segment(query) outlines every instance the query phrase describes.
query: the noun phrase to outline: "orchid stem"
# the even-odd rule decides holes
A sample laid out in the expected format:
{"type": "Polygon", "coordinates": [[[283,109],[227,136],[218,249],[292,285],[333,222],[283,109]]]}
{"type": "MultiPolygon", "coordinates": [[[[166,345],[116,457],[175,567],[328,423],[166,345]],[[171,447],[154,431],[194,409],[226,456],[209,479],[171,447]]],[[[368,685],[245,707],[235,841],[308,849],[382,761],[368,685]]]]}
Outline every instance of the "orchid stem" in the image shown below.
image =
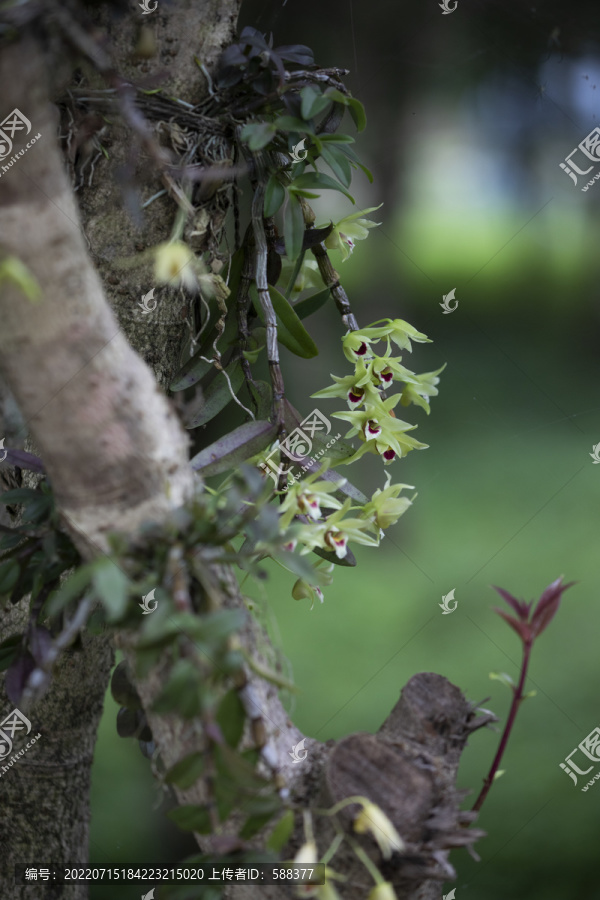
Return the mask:
{"type": "Polygon", "coordinates": [[[479,795],[472,809],[473,812],[478,812],[486,798],[502,759],[520,705],[524,698],[523,691],[527,674],[533,640],[523,642],[523,659],[519,683],[513,690],[513,699],[508,718],[497,752],[479,795]]]}

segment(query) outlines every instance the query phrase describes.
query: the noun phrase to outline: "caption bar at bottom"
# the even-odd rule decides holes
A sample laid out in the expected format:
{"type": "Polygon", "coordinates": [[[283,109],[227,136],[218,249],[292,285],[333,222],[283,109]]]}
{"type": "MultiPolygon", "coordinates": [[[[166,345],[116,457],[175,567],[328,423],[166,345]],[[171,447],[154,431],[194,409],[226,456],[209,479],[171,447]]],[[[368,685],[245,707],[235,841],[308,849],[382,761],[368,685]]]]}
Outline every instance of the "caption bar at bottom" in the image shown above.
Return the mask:
{"type": "Polygon", "coordinates": [[[15,864],[15,884],[29,884],[40,881],[60,884],[86,884],[157,882],[167,884],[229,883],[242,881],[255,884],[308,884],[325,885],[325,865],[321,863],[310,866],[297,866],[267,863],[257,863],[250,866],[226,867],[208,864],[186,867],[150,867],[146,866],[120,867],[80,867],[60,865],[39,865],[15,864]]]}

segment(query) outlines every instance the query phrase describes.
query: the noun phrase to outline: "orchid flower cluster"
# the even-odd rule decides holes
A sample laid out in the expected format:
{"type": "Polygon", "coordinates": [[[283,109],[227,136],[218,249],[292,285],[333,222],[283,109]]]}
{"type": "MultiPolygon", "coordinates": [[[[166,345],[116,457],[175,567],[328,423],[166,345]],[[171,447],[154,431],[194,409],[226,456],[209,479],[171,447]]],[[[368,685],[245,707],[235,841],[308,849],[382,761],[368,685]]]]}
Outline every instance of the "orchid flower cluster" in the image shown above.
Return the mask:
{"type": "Polygon", "coordinates": [[[423,449],[429,446],[406,434],[418,426],[399,420],[393,411],[399,401],[403,407],[413,403],[421,407],[429,414],[429,398],[438,394],[439,375],[444,367],[432,372],[417,375],[402,365],[400,356],[392,356],[392,344],[412,352],[411,342],[430,342],[427,336],[402,319],[384,319],[367,328],[349,332],[342,338],[344,355],[355,367],[354,374],[343,377],[332,376],[334,384],[312,395],[316,398],[344,398],[351,411],[331,414],[336,418],[348,421],[352,427],[345,437],[358,436],[362,443],[358,450],[343,462],[350,464],[370,452],[381,456],[386,466],[397,457],[403,457],[413,449],[423,449]],[[403,390],[386,399],[384,393],[395,381],[403,384],[403,390]],[[387,346],[383,355],[377,355],[372,346],[384,340],[387,346]]]}
{"type": "MultiPolygon", "coordinates": [[[[399,496],[404,488],[412,489],[410,484],[392,484],[388,474],[385,487],[375,491],[369,502],[362,506],[353,506],[350,497],[343,502],[332,494],[346,484],[346,478],[335,482],[323,480],[325,465],[320,470],[289,486],[280,509],[280,528],[284,532],[293,525],[293,538],[284,548],[293,551],[301,543],[300,555],[305,555],[315,550],[333,552],[340,561],[348,555],[348,541],[368,546],[378,546],[385,529],[396,523],[412,502],[407,496],[399,496]]],[[[296,581],[291,595],[297,600],[308,598],[314,603],[316,597],[323,603],[322,588],[301,578],[296,581]]],[[[321,584],[330,584],[332,565],[319,562],[315,568],[319,575],[321,584]]]]}
{"type": "MultiPolygon", "coordinates": [[[[411,341],[430,342],[427,337],[405,321],[385,319],[361,330],[351,331],[342,340],[345,357],[354,364],[354,374],[342,377],[332,376],[334,384],[312,395],[316,398],[342,398],[348,402],[349,411],[333,413],[334,417],[350,422],[352,427],[345,437],[359,436],[362,445],[341,462],[350,464],[370,452],[381,456],[385,465],[415,449],[422,449],[428,446],[406,433],[417,427],[397,418],[393,410],[399,402],[405,406],[414,403],[429,412],[429,398],[438,394],[437,386],[442,369],[418,375],[402,365],[400,356],[392,356],[392,345],[411,352],[411,341]],[[402,382],[402,391],[387,398],[383,392],[395,382],[402,382]],[[375,345],[385,340],[386,346],[382,355],[376,355],[375,345]]],[[[388,472],[384,488],[375,491],[371,498],[362,506],[353,505],[351,497],[341,501],[336,495],[347,481],[324,480],[327,463],[317,471],[287,485],[280,509],[280,530],[293,536],[284,547],[292,552],[300,544],[300,556],[316,551],[318,555],[329,552],[341,561],[348,556],[348,543],[352,541],[367,546],[378,546],[385,530],[395,523],[411,504],[414,497],[400,496],[404,489],[413,489],[412,485],[392,482],[388,472]]],[[[299,577],[291,593],[295,599],[324,600],[321,587],[299,577]]],[[[314,569],[320,585],[330,584],[332,565],[320,561],[314,569]]]]}

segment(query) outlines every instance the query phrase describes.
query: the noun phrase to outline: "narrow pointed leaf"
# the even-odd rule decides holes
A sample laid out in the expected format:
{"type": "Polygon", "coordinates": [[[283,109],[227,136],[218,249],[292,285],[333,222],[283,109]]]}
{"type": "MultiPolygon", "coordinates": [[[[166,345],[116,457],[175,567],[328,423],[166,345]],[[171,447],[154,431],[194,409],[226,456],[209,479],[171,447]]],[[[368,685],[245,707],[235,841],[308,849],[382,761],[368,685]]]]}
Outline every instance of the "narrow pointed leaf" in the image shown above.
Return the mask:
{"type": "Polygon", "coordinates": [[[115,621],[122,617],[127,607],[128,590],[129,582],[127,577],[119,567],[110,558],[104,557],[94,563],[93,586],[106,612],[109,621],[115,621]]]}
{"type": "Polygon", "coordinates": [[[303,215],[299,200],[295,196],[290,196],[284,210],[284,233],[285,249],[289,260],[293,262],[301,252],[305,227],[303,215]]]}
{"type": "Polygon", "coordinates": [[[370,183],[373,183],[374,179],[373,175],[369,169],[362,163],[353,148],[345,144],[340,146],[341,151],[350,159],[352,163],[362,170],[367,177],[370,183]]]}
{"type": "Polygon", "coordinates": [[[349,198],[354,205],[355,201],[352,196],[345,188],[332,178],[324,173],[318,172],[309,172],[303,174],[298,177],[290,184],[289,189],[291,192],[295,187],[301,190],[330,189],[339,191],[349,198]]]}
{"type": "Polygon", "coordinates": [[[264,216],[268,218],[274,215],[279,209],[283,203],[286,197],[286,193],[285,189],[275,174],[272,174],[266,183],[264,202],[264,216]]]}
{"type": "Polygon", "coordinates": [[[243,424],[198,453],[191,461],[192,468],[207,477],[221,473],[238,466],[243,462],[266,448],[274,440],[277,428],[268,421],[254,421],[243,424]]]}
{"type": "Polygon", "coordinates": [[[363,104],[355,98],[350,98],[348,103],[349,111],[358,131],[360,132],[364,130],[367,122],[366,115],[363,104]]]}
{"type": "Polygon", "coordinates": [[[294,825],[294,813],[291,809],[287,809],[276,824],[271,833],[267,839],[266,844],[267,848],[279,854],[289,840],[293,831],[294,825]]]}
{"type": "MultiPolygon", "coordinates": [[[[278,341],[296,355],[307,359],[318,355],[318,349],[312,338],[308,333],[291,305],[275,287],[269,285],[269,294],[276,314],[278,327],[278,341]]],[[[265,322],[265,316],[254,285],[250,292],[260,318],[265,322]]]]}
{"type": "Polygon", "coordinates": [[[526,604],[522,601],[520,601],[507,591],[494,585],[493,588],[512,608],[516,612],[520,619],[524,620],[528,618],[531,604],[526,604]]]}
{"type": "Polygon", "coordinates": [[[68,603],[77,598],[90,586],[94,572],[94,563],[89,563],[80,567],[65,581],[51,598],[47,606],[47,613],[51,617],[64,608],[68,603]]]}
{"type": "Polygon", "coordinates": [[[247,387],[251,398],[256,405],[257,411],[258,420],[267,420],[271,413],[272,399],[272,389],[270,384],[264,381],[259,380],[248,384],[247,387]]]}
{"type": "Polygon", "coordinates": [[[321,156],[326,163],[330,166],[334,174],[345,187],[349,187],[352,179],[352,172],[349,160],[343,152],[334,146],[324,146],[321,152],[321,156]]]}
{"type": "Polygon", "coordinates": [[[311,119],[330,106],[332,99],[324,97],[322,93],[311,86],[306,86],[300,91],[301,103],[301,109],[302,117],[306,120],[311,119]]]}
{"type": "Polygon", "coordinates": [[[301,320],[313,314],[323,307],[330,297],[330,291],[327,287],[294,304],[293,309],[301,320]]]}
{"type": "Polygon", "coordinates": [[[215,718],[227,743],[231,748],[235,749],[241,739],[243,733],[246,718],[244,708],[238,693],[235,689],[231,689],[222,698],[217,709],[215,718]]]}
{"type": "Polygon", "coordinates": [[[310,124],[302,120],[302,119],[291,116],[279,116],[273,123],[274,128],[280,131],[289,132],[297,132],[303,134],[307,134],[311,137],[313,133],[310,124]]]}
{"type": "Polygon", "coordinates": [[[251,151],[257,151],[263,148],[271,142],[275,134],[275,128],[273,123],[261,122],[243,125],[241,137],[246,143],[251,151]]]}
{"type": "Polygon", "coordinates": [[[274,286],[269,286],[269,293],[276,315],[285,328],[303,351],[301,355],[305,358],[311,358],[318,355],[318,349],[315,343],[302,324],[298,316],[293,307],[289,302],[274,286]]]}
{"type": "Polygon", "coordinates": [[[562,585],[562,576],[545,589],[536,607],[531,619],[532,629],[535,635],[539,636],[550,623],[558,610],[563,592],[574,584],[574,582],[562,585]]]}
{"type": "Polygon", "coordinates": [[[217,415],[233,400],[233,396],[237,394],[244,381],[244,376],[239,359],[234,361],[226,368],[231,384],[231,389],[224,374],[220,372],[204,392],[204,400],[201,410],[185,425],[189,430],[205,424],[217,415]]]}
{"type": "Polygon", "coordinates": [[[5,460],[0,465],[5,466],[12,466],[37,472],[44,473],[45,469],[42,461],[36,456],[23,450],[12,450],[8,449],[5,460]]]}
{"type": "Polygon", "coordinates": [[[326,551],[319,547],[315,547],[312,552],[313,552],[322,559],[339,566],[346,567],[355,567],[357,563],[355,558],[351,551],[347,548],[346,556],[339,558],[333,551],[326,551]]]}
{"type": "Polygon", "coordinates": [[[531,625],[527,622],[518,620],[498,608],[494,608],[495,613],[496,611],[519,636],[524,643],[530,640],[532,636],[531,625]]]}
{"type": "Polygon", "coordinates": [[[170,768],[165,775],[164,780],[167,784],[174,784],[183,789],[191,787],[198,779],[201,775],[204,769],[204,755],[200,752],[193,752],[181,760],[170,768]]]}
{"type": "MultiPolygon", "coordinates": [[[[213,344],[217,335],[217,331],[215,327],[208,329],[208,334],[197,353],[178,371],[170,385],[170,390],[174,392],[185,390],[198,382],[215,367],[211,359],[214,355],[213,344]]],[[[224,330],[217,345],[222,353],[237,336],[237,315],[232,312],[227,317],[224,330]]]]}
{"type": "Polygon", "coordinates": [[[210,813],[208,806],[184,805],[171,810],[166,814],[181,830],[202,833],[200,834],[209,833],[212,829],[210,813]]]}

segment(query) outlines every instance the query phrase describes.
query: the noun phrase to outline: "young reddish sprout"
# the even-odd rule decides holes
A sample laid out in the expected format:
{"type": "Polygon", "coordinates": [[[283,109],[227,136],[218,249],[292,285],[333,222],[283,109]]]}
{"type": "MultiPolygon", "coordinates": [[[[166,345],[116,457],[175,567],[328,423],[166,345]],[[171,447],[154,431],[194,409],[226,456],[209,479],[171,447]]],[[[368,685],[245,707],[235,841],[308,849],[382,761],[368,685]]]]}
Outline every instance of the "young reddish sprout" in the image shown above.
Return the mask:
{"type": "Polygon", "coordinates": [[[516,617],[500,609],[494,609],[520,637],[523,649],[523,658],[518,686],[512,686],[513,698],[508,718],[497,752],[479,795],[473,807],[473,811],[478,811],[482,806],[497,772],[513,726],[519,706],[525,698],[523,691],[525,685],[532,647],[535,640],[548,626],[558,610],[563,592],[576,583],[563,584],[563,575],[545,588],[532,614],[533,600],[528,604],[518,600],[506,590],[498,587],[493,587],[513,610],[516,617]]]}

